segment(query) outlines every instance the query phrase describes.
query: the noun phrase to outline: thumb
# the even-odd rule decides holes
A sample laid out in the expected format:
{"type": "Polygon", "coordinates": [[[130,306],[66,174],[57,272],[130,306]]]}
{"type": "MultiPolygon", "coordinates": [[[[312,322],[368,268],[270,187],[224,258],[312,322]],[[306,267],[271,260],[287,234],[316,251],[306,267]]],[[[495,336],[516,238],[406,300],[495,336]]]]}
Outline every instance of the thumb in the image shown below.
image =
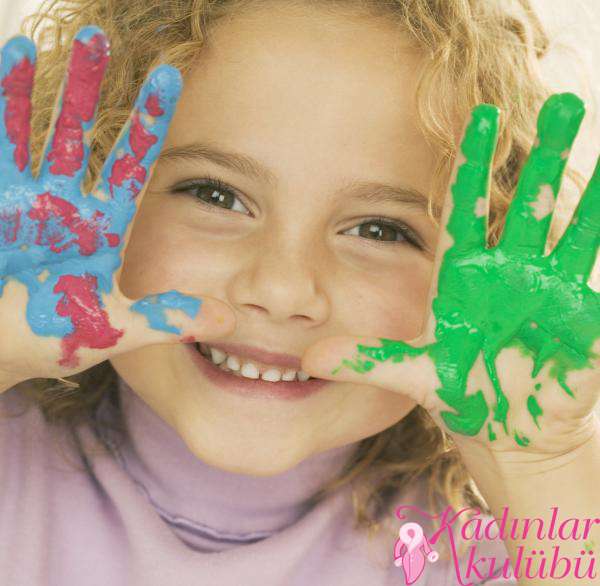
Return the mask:
{"type": "Polygon", "coordinates": [[[129,299],[120,293],[116,296],[115,307],[109,309],[112,324],[124,324],[119,328],[123,333],[114,349],[115,355],[149,345],[171,343],[190,343],[218,338],[231,332],[235,326],[235,316],[227,304],[213,297],[188,295],[175,290],[149,295],[136,300],[129,299]]]}
{"type": "Polygon", "coordinates": [[[305,352],[302,359],[302,370],[315,377],[331,380],[371,385],[406,395],[427,408],[431,407],[433,391],[440,385],[434,363],[428,353],[429,346],[423,344],[421,337],[407,342],[383,338],[338,336],[323,339],[310,346],[305,352]]]}

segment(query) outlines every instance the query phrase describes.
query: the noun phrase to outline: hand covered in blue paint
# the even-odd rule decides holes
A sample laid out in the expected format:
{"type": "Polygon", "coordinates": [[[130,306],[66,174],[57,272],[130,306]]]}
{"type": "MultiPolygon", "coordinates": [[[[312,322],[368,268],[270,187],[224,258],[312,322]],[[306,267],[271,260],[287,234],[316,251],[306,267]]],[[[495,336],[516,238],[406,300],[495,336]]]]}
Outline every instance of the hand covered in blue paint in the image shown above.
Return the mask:
{"type": "Polygon", "coordinates": [[[426,408],[436,422],[462,445],[485,445],[492,451],[558,454],[582,444],[592,434],[596,424],[593,410],[600,394],[600,294],[588,285],[600,242],[600,160],[567,230],[550,254],[544,255],[551,218],[569,152],[584,115],[583,102],[572,93],[551,96],[538,115],[538,138],[522,171],[499,244],[487,248],[486,218],[489,207],[489,177],[498,134],[498,109],[485,103],[475,108],[465,132],[442,214],[442,231],[436,255],[434,275],[430,291],[431,307],[423,333],[415,340],[332,338],[313,345],[304,355],[302,367],[308,374],[328,379],[370,384],[407,395],[426,408]]]}
{"type": "Polygon", "coordinates": [[[229,332],[235,320],[227,305],[219,301],[171,291],[132,300],[122,294],[118,285],[122,257],[144,190],[159,153],[182,88],[181,76],[175,68],[163,64],[150,72],[141,89],[130,116],[122,130],[90,194],[81,192],[90,152],[89,139],[94,122],[101,85],[109,55],[108,42],[101,29],[86,26],[75,36],[61,97],[57,104],[37,177],[31,172],[29,146],[32,90],[36,57],[35,45],[24,36],[12,37],[2,49],[0,69],[0,332],[0,382],[13,384],[32,377],[66,377],[116,355],[145,345],[209,339],[229,332]]]}

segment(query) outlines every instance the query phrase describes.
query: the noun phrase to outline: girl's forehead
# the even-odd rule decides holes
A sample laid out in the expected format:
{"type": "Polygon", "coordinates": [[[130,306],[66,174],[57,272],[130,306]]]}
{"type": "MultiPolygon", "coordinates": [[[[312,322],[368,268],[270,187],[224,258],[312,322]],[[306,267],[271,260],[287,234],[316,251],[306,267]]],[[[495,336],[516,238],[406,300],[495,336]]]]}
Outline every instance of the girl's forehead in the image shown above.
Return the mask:
{"type": "Polygon", "coordinates": [[[325,17],[319,10],[305,7],[300,13],[282,8],[277,10],[249,15],[239,14],[229,19],[215,22],[210,26],[204,47],[197,60],[199,67],[210,61],[216,66],[228,68],[222,71],[223,77],[227,77],[227,71],[238,73],[242,68],[254,72],[260,70],[292,79],[309,72],[314,76],[320,73],[323,78],[329,79],[332,67],[340,75],[354,76],[359,73],[368,78],[378,71],[385,71],[387,76],[402,76],[404,69],[412,71],[423,55],[406,34],[388,20],[363,16],[361,20],[349,17],[341,11],[338,15],[329,11],[325,17]]]}
{"type": "Polygon", "coordinates": [[[360,146],[362,153],[376,148],[381,158],[381,147],[401,143],[416,148],[422,139],[417,126],[415,95],[421,61],[420,53],[393,44],[396,34],[393,30],[383,31],[378,24],[337,28],[313,18],[280,17],[269,15],[269,26],[256,27],[253,20],[236,19],[218,26],[212,31],[209,45],[197,57],[185,78],[184,91],[172,126],[178,140],[191,140],[199,135],[224,142],[251,142],[259,136],[262,142],[271,140],[286,149],[326,146],[360,146]]]}
{"type": "MultiPolygon", "coordinates": [[[[278,12],[268,16],[268,26],[257,26],[240,18],[221,24],[212,31],[208,46],[196,58],[184,81],[184,89],[165,144],[165,149],[193,147],[198,153],[208,145],[225,152],[250,157],[273,175],[277,192],[298,195],[307,191],[320,194],[337,192],[350,182],[400,184],[427,194],[435,168],[435,157],[419,127],[415,99],[421,55],[394,43],[397,33],[392,29],[383,31],[376,22],[371,29],[367,23],[336,26],[332,22],[309,18],[278,17],[278,12]]],[[[243,180],[240,189],[266,189],[268,183],[260,179],[243,180]]],[[[190,163],[185,169],[191,174],[197,169],[190,163]]]]}

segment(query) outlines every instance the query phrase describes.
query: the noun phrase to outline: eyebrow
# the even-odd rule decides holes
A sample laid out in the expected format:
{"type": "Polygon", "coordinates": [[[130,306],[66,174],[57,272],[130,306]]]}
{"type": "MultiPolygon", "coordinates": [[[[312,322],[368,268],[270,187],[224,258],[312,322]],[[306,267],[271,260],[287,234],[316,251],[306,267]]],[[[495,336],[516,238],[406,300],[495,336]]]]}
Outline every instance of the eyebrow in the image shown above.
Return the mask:
{"type": "Polygon", "coordinates": [[[158,159],[162,161],[187,160],[205,160],[245,175],[251,178],[265,182],[273,186],[277,184],[277,178],[274,173],[254,159],[246,155],[229,151],[223,150],[213,145],[198,143],[194,143],[186,145],[171,147],[164,149],[158,159]]]}
{"type": "MultiPolygon", "coordinates": [[[[369,204],[378,205],[389,203],[395,204],[399,203],[417,210],[418,211],[428,211],[429,199],[421,192],[413,188],[402,186],[396,186],[379,182],[365,181],[350,181],[337,190],[336,193],[344,193],[348,197],[365,202],[369,204]]],[[[431,206],[433,214],[439,214],[441,210],[436,204],[432,202],[431,206]]]]}
{"type": "MultiPolygon", "coordinates": [[[[163,150],[159,157],[160,161],[193,160],[204,160],[234,171],[256,180],[264,182],[272,186],[277,185],[277,177],[272,171],[248,155],[220,149],[214,145],[196,142],[186,145],[170,147],[163,150]]],[[[421,191],[405,186],[396,186],[380,182],[351,180],[336,190],[335,195],[344,194],[349,197],[371,204],[400,203],[420,211],[427,211],[429,203],[428,199],[421,191]]],[[[441,210],[434,202],[431,207],[434,214],[439,215],[441,210]]]]}

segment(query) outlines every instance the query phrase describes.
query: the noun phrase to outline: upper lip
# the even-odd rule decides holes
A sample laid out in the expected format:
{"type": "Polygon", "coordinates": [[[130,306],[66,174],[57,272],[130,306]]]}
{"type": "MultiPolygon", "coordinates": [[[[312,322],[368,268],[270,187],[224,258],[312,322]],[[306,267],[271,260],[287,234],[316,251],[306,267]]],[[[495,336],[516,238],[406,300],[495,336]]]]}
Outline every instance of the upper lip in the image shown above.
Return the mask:
{"type": "Polygon", "coordinates": [[[209,343],[209,347],[221,350],[229,355],[234,355],[241,358],[245,358],[270,365],[297,370],[301,370],[301,358],[294,355],[269,351],[257,347],[236,343],[209,343]]]}

